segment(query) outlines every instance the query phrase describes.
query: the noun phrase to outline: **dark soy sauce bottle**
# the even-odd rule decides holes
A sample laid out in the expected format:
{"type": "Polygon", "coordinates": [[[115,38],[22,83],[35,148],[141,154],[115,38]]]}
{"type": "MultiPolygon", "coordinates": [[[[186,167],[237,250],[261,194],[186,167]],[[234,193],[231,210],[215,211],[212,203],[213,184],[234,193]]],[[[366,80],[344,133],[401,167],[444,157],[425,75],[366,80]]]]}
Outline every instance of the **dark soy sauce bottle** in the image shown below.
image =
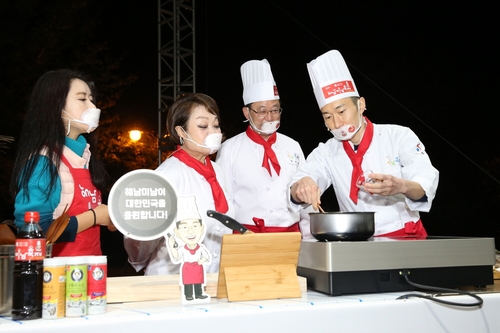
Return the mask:
{"type": "Polygon", "coordinates": [[[25,223],[18,233],[16,238],[15,255],[15,264],[13,276],[13,286],[12,319],[17,320],[28,320],[42,318],[43,260],[46,254],[46,242],[45,235],[38,223],[40,218],[39,212],[26,212],[24,217],[25,223]]]}

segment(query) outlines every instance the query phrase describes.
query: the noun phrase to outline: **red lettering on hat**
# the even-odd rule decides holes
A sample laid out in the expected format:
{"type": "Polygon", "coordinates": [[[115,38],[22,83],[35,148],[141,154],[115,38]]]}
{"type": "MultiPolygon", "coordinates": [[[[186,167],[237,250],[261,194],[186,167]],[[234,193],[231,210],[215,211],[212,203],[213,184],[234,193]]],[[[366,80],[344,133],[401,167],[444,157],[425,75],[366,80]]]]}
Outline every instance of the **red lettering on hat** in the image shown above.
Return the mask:
{"type": "Polygon", "coordinates": [[[349,80],[344,80],[346,81],[341,81],[330,84],[321,88],[325,99],[344,93],[355,92],[355,89],[353,83],[349,80]]]}
{"type": "Polygon", "coordinates": [[[274,92],[274,96],[279,96],[277,86],[273,86],[274,92]]]}

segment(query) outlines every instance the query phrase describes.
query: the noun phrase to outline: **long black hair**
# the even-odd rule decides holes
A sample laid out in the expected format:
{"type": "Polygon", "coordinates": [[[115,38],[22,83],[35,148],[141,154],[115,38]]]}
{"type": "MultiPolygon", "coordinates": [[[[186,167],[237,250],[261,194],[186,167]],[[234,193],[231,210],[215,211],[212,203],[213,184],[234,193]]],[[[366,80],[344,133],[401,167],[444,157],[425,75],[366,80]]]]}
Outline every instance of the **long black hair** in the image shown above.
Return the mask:
{"type": "MultiPolygon", "coordinates": [[[[22,188],[29,201],[28,183],[40,158],[42,151],[46,150],[44,155],[53,162],[46,164],[50,175],[50,183],[46,191],[48,200],[49,194],[53,192],[58,175],[58,171],[61,161],[61,155],[65,144],[66,130],[61,115],[65,106],[71,83],[75,79],[80,79],[88,85],[93,96],[93,103],[97,105],[97,92],[93,80],[84,74],[66,69],[46,72],[37,82],[33,88],[20,137],[16,159],[11,180],[10,189],[11,193],[14,198],[22,188]]],[[[83,134],[90,145],[91,157],[89,167],[93,184],[101,191],[105,191],[108,175],[102,163],[95,152],[97,147],[97,135],[93,132],[89,134],[83,134]]]]}

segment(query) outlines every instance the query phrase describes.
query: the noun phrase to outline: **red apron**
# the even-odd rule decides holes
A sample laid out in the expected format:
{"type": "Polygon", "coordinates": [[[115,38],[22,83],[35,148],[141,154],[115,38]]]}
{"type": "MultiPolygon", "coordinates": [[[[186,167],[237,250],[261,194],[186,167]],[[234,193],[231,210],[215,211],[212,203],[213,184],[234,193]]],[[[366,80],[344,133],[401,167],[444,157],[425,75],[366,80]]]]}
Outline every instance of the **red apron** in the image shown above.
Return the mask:
{"type": "MultiPolygon", "coordinates": [[[[88,169],[73,168],[65,156],[61,156],[61,160],[69,169],[74,181],[74,196],[67,212],[68,216],[75,216],[94,208],[101,204],[102,200],[100,191],[92,184],[90,172],[88,169]]],[[[100,244],[100,227],[97,225],[77,234],[74,242],[54,243],[52,251],[53,257],[60,256],[102,255],[100,244]]]]}
{"type": "MultiPolygon", "coordinates": [[[[263,219],[254,217],[253,220],[255,225],[251,225],[243,224],[247,229],[255,233],[259,233],[282,232],[300,232],[299,223],[297,222],[292,225],[288,227],[267,226],[265,225],[265,221],[263,219]]],[[[240,233],[236,231],[235,231],[232,233],[240,233]]]]}
{"type": "Polygon", "coordinates": [[[409,237],[420,238],[424,239],[427,237],[427,233],[420,219],[416,222],[409,222],[405,223],[405,227],[399,230],[394,231],[389,233],[378,235],[375,237],[409,237]]]}
{"type": "MultiPolygon", "coordinates": [[[[182,275],[183,285],[194,284],[204,284],[204,269],[202,265],[198,264],[198,262],[184,262],[182,265],[182,275]]],[[[200,249],[200,245],[198,243],[195,249],[190,249],[187,244],[183,247],[187,250],[193,255],[200,249]]]]}

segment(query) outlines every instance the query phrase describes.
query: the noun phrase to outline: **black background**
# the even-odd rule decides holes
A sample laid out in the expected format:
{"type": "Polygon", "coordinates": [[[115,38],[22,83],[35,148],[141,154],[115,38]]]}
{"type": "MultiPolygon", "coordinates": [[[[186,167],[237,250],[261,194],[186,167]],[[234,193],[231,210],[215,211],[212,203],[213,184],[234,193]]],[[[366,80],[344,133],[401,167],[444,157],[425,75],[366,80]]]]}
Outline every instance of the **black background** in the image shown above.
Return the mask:
{"type": "MultiPolygon", "coordinates": [[[[246,60],[267,58],[270,62],[284,108],[280,131],[300,142],[306,156],[318,143],[331,137],[324,127],[310,84],[306,64],[331,49],[338,49],[344,56],[361,95],[365,97],[368,109],[364,114],[375,123],[394,123],[412,128],[424,143],[434,165],[440,172],[440,184],[431,212],[421,214],[429,234],[498,237],[500,227],[496,211],[499,204],[499,148],[497,142],[497,80],[498,70],[495,47],[498,42],[498,29],[493,16],[493,8],[484,1],[462,4],[437,4],[432,2],[412,1],[385,3],[371,2],[303,1],[297,2],[256,0],[252,1],[196,1],[197,69],[197,91],[207,93],[216,99],[221,110],[223,132],[230,137],[244,130],[246,126],[242,112],[242,86],[239,68],[246,60]]],[[[140,82],[123,97],[119,105],[125,111],[141,110],[141,117],[150,117],[151,126],[157,126],[157,41],[156,8],[129,8],[142,18],[128,27],[127,44],[130,50],[130,69],[142,72],[140,82]]],[[[334,210],[338,206],[330,189],[323,198],[324,208],[334,210]]]]}
{"type": "MultiPolygon", "coordinates": [[[[280,131],[300,142],[306,156],[320,143],[332,137],[326,130],[312,91],[306,64],[331,49],[337,49],[343,54],[360,93],[366,100],[368,110],[364,113],[374,123],[392,123],[410,127],[421,139],[434,165],[440,172],[440,185],[430,213],[421,213],[424,224],[430,235],[496,237],[497,245],[500,240],[500,223],[497,212],[500,202],[500,150],[497,137],[498,109],[498,22],[492,1],[456,2],[416,1],[336,1],[242,0],[236,1],[214,0],[197,0],[195,4],[196,26],[196,91],[206,93],[215,98],[221,110],[221,125],[226,136],[230,137],[246,129],[241,109],[243,104],[240,65],[249,60],[266,58],[270,63],[284,109],[280,131]]],[[[156,131],[158,123],[158,2],[154,0],[107,0],[92,3],[103,15],[89,16],[86,23],[98,25],[100,39],[107,40],[113,54],[122,58],[121,75],[135,74],[139,78],[122,96],[112,112],[156,131]]],[[[338,209],[331,189],[324,194],[322,206],[327,210],[338,209]]],[[[120,252],[116,245],[104,244],[109,252],[120,252]]],[[[50,2],[40,10],[52,11],[50,2]]]]}

